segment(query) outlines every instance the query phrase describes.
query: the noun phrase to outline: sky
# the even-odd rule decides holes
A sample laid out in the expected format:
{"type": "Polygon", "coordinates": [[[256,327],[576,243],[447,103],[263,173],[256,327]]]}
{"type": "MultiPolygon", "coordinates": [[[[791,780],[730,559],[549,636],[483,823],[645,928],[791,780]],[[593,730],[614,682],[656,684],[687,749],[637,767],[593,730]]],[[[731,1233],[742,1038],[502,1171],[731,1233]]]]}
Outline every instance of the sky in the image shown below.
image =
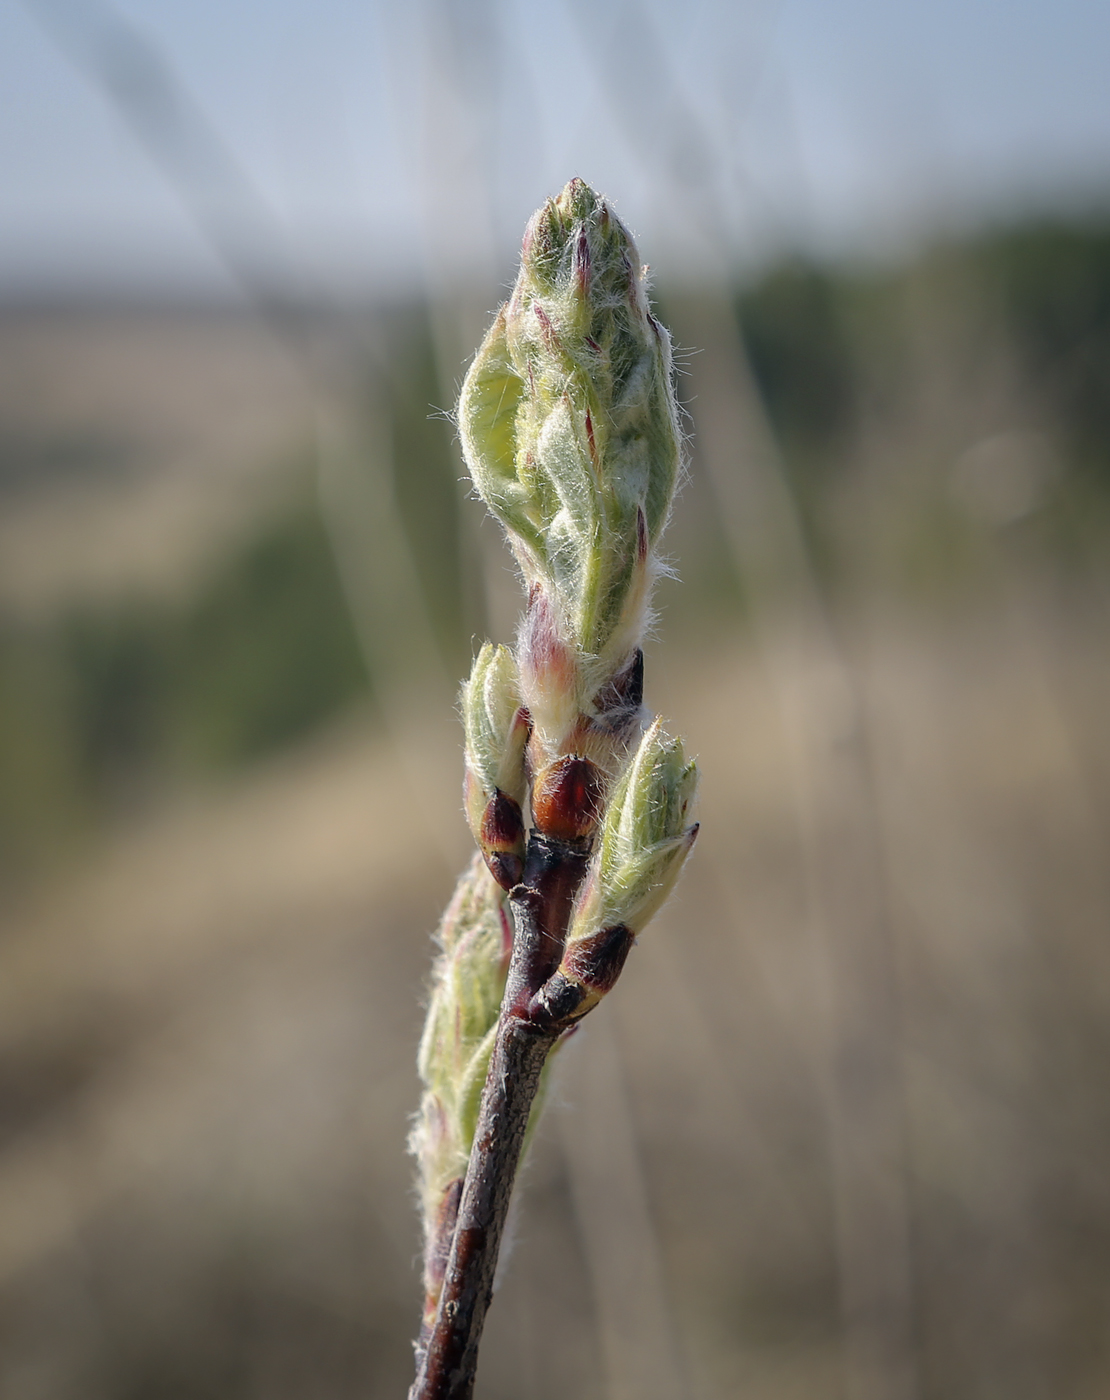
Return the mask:
{"type": "Polygon", "coordinates": [[[576,173],[611,197],[661,279],[693,278],[726,262],[757,263],[790,248],[829,256],[888,254],[941,232],[1051,209],[1107,208],[1110,194],[1110,4],[1086,0],[591,0],[224,0],[0,0],[0,295],[60,295],[90,289],[223,295],[258,277],[341,298],[469,276],[504,277],[529,212],[576,173]]]}

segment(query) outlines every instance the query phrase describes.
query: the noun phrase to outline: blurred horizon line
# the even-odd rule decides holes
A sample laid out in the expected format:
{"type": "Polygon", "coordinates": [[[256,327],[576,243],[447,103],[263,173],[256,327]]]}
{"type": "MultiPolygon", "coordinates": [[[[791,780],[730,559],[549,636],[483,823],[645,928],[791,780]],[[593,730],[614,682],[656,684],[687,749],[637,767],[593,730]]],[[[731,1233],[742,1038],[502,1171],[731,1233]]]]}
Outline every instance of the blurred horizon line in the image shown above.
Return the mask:
{"type": "MultiPolygon", "coordinates": [[[[1044,203],[1035,201],[921,227],[869,242],[783,240],[752,249],[750,255],[738,250],[726,262],[724,284],[742,291],[785,267],[804,267],[830,274],[867,277],[901,272],[919,261],[950,249],[971,248],[1019,233],[1069,231],[1097,235],[1110,229],[1110,183],[1073,200],[1044,203]]],[[[0,314],[60,311],[247,312],[258,307],[259,297],[214,262],[208,276],[192,275],[180,266],[125,271],[123,259],[117,267],[77,268],[64,280],[55,269],[43,269],[41,275],[13,275],[0,264],[0,314]]],[[[372,313],[378,309],[411,305],[474,297],[474,280],[462,269],[432,285],[418,259],[375,269],[369,262],[322,278],[316,259],[303,258],[290,263],[287,274],[265,278],[265,289],[288,310],[315,316],[372,313]]],[[[692,256],[684,259],[673,250],[650,264],[651,284],[665,295],[717,290],[722,286],[721,267],[707,267],[692,256]]],[[[481,277],[495,294],[489,312],[511,291],[517,263],[516,252],[498,259],[495,278],[481,277]]]]}

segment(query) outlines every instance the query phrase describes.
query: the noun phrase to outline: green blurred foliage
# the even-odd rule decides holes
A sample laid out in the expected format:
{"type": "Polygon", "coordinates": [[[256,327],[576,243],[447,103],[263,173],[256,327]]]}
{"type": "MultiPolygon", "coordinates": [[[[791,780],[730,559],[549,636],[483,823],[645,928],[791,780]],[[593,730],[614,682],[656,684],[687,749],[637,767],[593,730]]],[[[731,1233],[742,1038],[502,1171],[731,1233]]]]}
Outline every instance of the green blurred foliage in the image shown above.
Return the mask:
{"type": "Polygon", "coordinates": [[[997,288],[1011,333],[1024,358],[1030,381],[1051,407],[1081,469],[1098,475],[1102,489],[1110,489],[1110,228],[1081,229],[1059,225],[1046,225],[1014,232],[984,243],[977,250],[984,274],[997,288]]]}
{"type": "Polygon", "coordinates": [[[87,792],[83,780],[78,727],[74,722],[70,677],[58,634],[9,625],[0,629],[0,874],[8,874],[40,859],[45,854],[58,855],[67,849],[75,835],[87,822],[87,792]]]}
{"type": "MultiPolygon", "coordinates": [[[[977,349],[998,349],[1003,338],[1016,353],[1029,389],[1066,438],[1077,464],[1096,467],[1110,487],[1110,228],[1094,223],[1088,226],[1048,224],[993,234],[925,256],[916,267],[895,273],[846,273],[794,262],[774,270],[738,295],[737,310],[753,371],[770,418],[789,457],[817,457],[824,467],[835,461],[853,427],[862,392],[913,373],[904,350],[925,303],[934,307],[953,297],[962,302],[964,325],[948,329],[977,349]]],[[[955,357],[968,347],[953,343],[949,348],[955,357]]]]}
{"type": "Polygon", "coordinates": [[[268,524],[210,576],[189,603],[175,607],[144,600],[71,610],[54,622],[36,627],[9,623],[0,630],[0,869],[9,874],[66,852],[75,839],[109,814],[133,808],[182,779],[220,773],[281,748],[366,692],[366,677],[324,529],[314,508],[300,502],[268,524]]]}
{"type": "Polygon", "coordinates": [[[170,664],[178,679],[173,691],[172,721],[186,760],[209,768],[228,767],[271,751],[306,732],[366,689],[365,671],[340,587],[328,540],[315,510],[304,506],[278,522],[227,564],[181,620],[170,664]]]}
{"type": "Polygon", "coordinates": [[[785,448],[795,456],[825,464],[851,427],[855,391],[851,355],[843,319],[844,278],[795,261],[774,271],[739,295],[737,309],[754,376],[770,418],[785,448]]]}
{"type": "MultiPolygon", "coordinates": [[[[1083,568],[1104,553],[1110,521],[1110,229],[1095,221],[1085,225],[1042,225],[993,233],[932,249],[904,269],[834,270],[792,262],[739,292],[736,309],[754,378],[761,392],[819,577],[832,590],[863,575],[868,586],[896,586],[916,595],[954,595],[981,584],[994,544],[1019,542],[1057,564],[1083,568]],[[1008,431],[1038,435],[1051,462],[1027,509],[979,511],[958,482],[961,455],[1008,431]]],[[[1004,472],[1006,462],[977,470],[1004,472]]]]}

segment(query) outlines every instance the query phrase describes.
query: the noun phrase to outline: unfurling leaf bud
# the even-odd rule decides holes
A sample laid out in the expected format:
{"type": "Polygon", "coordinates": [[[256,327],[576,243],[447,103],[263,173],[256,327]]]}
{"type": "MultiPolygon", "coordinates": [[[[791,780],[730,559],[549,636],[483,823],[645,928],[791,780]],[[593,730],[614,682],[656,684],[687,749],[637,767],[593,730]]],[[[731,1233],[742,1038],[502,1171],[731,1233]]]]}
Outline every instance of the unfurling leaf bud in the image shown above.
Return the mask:
{"type": "Polygon", "coordinates": [[[509,649],[486,643],[475,660],[470,679],[463,687],[461,702],[466,738],[464,797],[468,824],[493,876],[505,890],[518,883],[523,867],[525,836],[522,808],[527,788],[524,753],[530,729],[528,714],[521,706],[516,663],[509,649]]]}
{"type": "Polygon", "coordinates": [[[557,972],[537,995],[533,1012],[540,1019],[576,1019],[592,1008],[616,982],[633,941],[671,892],[696,837],[697,826],[687,826],[686,818],[697,787],[697,766],[685,759],[681,741],[668,739],[657,720],[647,731],[612,792],[589,871],[573,911],[562,961],[557,972]]]}
{"type": "Polygon", "coordinates": [[[697,788],[697,765],[686,760],[681,740],[668,738],[657,719],[648,729],[613,790],[590,871],[573,916],[567,945],[604,928],[624,923],[638,933],[659,908],[671,890],[695,838],[697,827],[687,825],[687,816],[697,788]]]}
{"type": "Polygon", "coordinates": [[[530,611],[521,634],[521,689],[534,723],[543,765],[568,752],[568,735],[580,716],[594,717],[594,700],[633,657],[646,625],[651,585],[659,566],[655,550],[670,511],[681,457],[669,338],[650,312],[641,265],[631,236],[603,199],[578,179],[535,214],[525,234],[520,272],[509,304],[501,309],[465,380],[459,407],[459,427],[467,463],[479,493],[505,528],[531,590],[530,611]]]}
{"type": "Polygon", "coordinates": [[[436,1252],[453,1221],[447,1219],[458,1197],[454,1187],[465,1171],[505,982],[511,938],[502,895],[477,855],[460,879],[436,936],[442,950],[434,966],[428,1013],[417,1062],[424,1089],[419,1114],[410,1139],[410,1149],[417,1158],[427,1246],[426,1275],[430,1285],[443,1262],[436,1252]]]}

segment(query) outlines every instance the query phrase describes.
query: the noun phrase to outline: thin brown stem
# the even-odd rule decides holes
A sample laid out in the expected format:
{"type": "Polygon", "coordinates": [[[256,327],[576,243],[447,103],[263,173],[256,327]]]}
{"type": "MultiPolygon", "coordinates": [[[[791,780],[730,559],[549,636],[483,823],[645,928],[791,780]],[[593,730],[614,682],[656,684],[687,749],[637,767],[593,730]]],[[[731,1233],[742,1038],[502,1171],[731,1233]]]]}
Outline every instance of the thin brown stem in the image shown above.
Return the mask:
{"type": "Polygon", "coordinates": [[[471,1400],[480,1343],[511,1193],[530,1112],[544,1063],[558,1034],[540,1030],[511,1015],[500,1024],[460,1206],[457,1227],[434,1323],[409,1400],[471,1400]]]}
{"type": "Polygon", "coordinates": [[[589,856],[589,842],[558,840],[531,833],[522,882],[510,894],[515,928],[513,952],[498,1026],[458,1212],[457,1222],[434,1321],[424,1346],[419,1350],[417,1375],[408,1400],[471,1400],[481,1339],[509,1203],[531,1110],[544,1064],[563,1027],[537,1024],[528,1018],[529,1002],[559,964],[573,897],[584,876],[589,856]]]}

